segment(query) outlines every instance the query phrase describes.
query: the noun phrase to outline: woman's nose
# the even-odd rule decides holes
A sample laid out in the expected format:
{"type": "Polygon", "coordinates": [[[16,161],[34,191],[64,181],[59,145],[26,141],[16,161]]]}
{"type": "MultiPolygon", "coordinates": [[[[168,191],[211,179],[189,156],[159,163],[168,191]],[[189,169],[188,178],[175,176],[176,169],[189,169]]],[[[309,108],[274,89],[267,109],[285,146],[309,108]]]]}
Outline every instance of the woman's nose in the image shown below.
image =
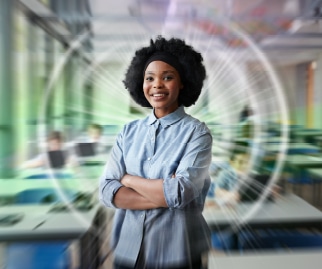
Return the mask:
{"type": "Polygon", "coordinates": [[[163,84],[163,83],[161,79],[155,79],[154,82],[153,87],[156,88],[162,88],[163,84]]]}

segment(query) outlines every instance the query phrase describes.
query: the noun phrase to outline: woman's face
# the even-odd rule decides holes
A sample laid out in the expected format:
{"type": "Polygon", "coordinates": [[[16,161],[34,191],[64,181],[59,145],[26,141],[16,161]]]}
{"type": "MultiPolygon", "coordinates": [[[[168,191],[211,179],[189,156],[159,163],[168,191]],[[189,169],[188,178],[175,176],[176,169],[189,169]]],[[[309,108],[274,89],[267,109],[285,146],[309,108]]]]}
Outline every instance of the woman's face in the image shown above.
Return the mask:
{"type": "Polygon", "coordinates": [[[179,74],[175,68],[168,64],[164,62],[160,61],[152,61],[147,67],[145,71],[144,78],[143,88],[145,97],[153,108],[155,109],[155,115],[158,119],[175,111],[178,107],[178,99],[179,93],[183,86],[181,82],[179,74]]]}

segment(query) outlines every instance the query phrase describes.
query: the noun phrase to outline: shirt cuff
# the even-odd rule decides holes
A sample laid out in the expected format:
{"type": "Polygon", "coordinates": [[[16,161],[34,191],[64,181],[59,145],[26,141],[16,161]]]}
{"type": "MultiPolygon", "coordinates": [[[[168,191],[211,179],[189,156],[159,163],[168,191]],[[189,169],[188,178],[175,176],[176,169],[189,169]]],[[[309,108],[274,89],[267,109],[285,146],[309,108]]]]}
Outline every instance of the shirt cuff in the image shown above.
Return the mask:
{"type": "Polygon", "coordinates": [[[109,180],[107,184],[102,188],[100,199],[103,204],[108,207],[115,208],[117,208],[114,203],[114,197],[118,190],[123,186],[120,182],[119,180],[109,180]]]}

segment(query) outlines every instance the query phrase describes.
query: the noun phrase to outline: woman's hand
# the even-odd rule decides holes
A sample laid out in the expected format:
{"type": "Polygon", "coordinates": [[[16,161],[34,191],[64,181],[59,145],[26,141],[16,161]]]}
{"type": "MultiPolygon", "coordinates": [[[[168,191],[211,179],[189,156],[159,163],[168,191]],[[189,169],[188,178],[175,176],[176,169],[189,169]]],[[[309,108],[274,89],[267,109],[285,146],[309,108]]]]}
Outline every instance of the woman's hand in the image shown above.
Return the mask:
{"type": "MultiPolygon", "coordinates": [[[[167,207],[167,204],[165,200],[163,188],[163,179],[148,179],[128,174],[124,174],[120,181],[123,186],[132,190],[136,192],[151,202],[158,207],[167,207]]],[[[175,177],[175,175],[172,176],[175,177]]]]}
{"type": "Polygon", "coordinates": [[[126,174],[121,178],[121,182],[123,186],[128,187],[130,188],[130,184],[132,177],[130,174],[126,174]]]}

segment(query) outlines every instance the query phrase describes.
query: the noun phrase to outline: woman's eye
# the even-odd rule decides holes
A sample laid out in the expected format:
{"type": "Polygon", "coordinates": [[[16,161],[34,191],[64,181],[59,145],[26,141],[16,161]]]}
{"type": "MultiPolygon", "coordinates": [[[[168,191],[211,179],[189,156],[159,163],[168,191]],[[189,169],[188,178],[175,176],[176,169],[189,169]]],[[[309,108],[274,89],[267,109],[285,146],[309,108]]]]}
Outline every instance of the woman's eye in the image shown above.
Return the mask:
{"type": "Polygon", "coordinates": [[[150,81],[154,80],[153,79],[152,77],[146,77],[145,80],[150,81]]]}
{"type": "Polygon", "coordinates": [[[164,80],[172,80],[174,78],[171,76],[168,76],[164,77],[164,80]]]}

